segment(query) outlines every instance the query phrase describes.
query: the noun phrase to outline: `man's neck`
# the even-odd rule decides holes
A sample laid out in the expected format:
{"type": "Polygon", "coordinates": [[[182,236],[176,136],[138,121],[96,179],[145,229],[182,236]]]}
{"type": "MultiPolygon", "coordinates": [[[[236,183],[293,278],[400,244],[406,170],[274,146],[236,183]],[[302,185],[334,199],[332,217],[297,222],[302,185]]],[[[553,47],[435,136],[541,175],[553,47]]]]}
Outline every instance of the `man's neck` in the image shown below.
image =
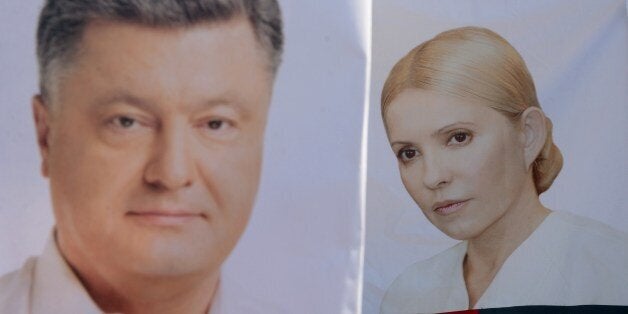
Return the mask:
{"type": "Polygon", "coordinates": [[[137,313],[200,313],[207,314],[219,285],[218,275],[215,276],[197,281],[170,279],[139,281],[126,280],[120,289],[113,289],[109,287],[98,288],[94,285],[86,284],[87,292],[104,312],[137,313]]]}
{"type": "Polygon", "coordinates": [[[81,282],[92,299],[102,311],[109,313],[123,313],[127,314],[140,313],[201,313],[206,314],[211,306],[214,296],[218,290],[220,271],[190,274],[183,276],[173,276],[151,277],[134,274],[98,270],[88,265],[80,263],[81,258],[76,259],[80,262],[76,263],[65,254],[58,240],[57,245],[61,254],[81,282]]]}

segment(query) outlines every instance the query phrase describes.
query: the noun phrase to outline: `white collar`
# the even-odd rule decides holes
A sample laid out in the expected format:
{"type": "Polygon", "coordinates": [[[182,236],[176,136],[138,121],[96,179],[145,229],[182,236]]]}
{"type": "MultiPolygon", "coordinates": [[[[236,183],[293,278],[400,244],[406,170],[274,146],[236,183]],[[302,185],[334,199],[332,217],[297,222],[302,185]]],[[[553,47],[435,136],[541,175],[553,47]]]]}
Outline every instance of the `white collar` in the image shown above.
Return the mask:
{"type": "Polygon", "coordinates": [[[44,313],[84,313],[89,314],[102,312],[91,298],[78,278],[62,256],[57,246],[54,233],[49,237],[42,255],[38,258],[34,272],[31,310],[33,314],[44,313]]]}

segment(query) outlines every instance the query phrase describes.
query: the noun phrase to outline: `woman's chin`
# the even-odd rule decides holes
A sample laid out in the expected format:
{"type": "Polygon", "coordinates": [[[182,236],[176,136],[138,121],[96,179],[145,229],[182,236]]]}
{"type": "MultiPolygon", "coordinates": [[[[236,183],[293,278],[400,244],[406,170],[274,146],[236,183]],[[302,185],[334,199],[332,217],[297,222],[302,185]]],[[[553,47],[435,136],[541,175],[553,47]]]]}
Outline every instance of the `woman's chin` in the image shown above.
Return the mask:
{"type": "Polygon", "coordinates": [[[432,222],[438,229],[449,237],[460,241],[473,239],[481,234],[483,230],[482,228],[478,228],[471,223],[462,221],[449,221],[445,222],[432,220],[432,222]]]}
{"type": "Polygon", "coordinates": [[[456,240],[462,241],[471,239],[474,236],[471,236],[466,232],[458,230],[452,231],[443,229],[439,229],[449,237],[456,240]]]}

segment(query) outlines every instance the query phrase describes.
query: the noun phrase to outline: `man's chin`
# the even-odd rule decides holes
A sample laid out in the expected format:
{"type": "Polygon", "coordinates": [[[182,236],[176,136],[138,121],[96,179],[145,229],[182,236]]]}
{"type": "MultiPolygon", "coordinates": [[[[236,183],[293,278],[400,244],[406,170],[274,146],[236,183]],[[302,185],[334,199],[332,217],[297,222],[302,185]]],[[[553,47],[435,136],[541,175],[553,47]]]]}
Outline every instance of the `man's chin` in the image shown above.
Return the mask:
{"type": "Polygon", "coordinates": [[[200,254],[196,248],[187,248],[183,245],[176,248],[169,248],[161,245],[149,252],[144,252],[141,254],[135,254],[129,259],[125,257],[124,265],[130,273],[157,279],[164,276],[164,278],[199,274],[211,272],[219,269],[223,259],[219,256],[214,256],[208,253],[214,251],[210,249],[206,249],[206,254],[200,254]]]}
{"type": "Polygon", "coordinates": [[[218,269],[228,254],[215,236],[205,225],[202,229],[198,226],[188,228],[172,227],[135,227],[127,236],[117,238],[118,248],[110,253],[118,255],[119,267],[126,267],[130,273],[159,276],[174,276],[202,272],[207,272],[213,269],[218,269]]]}

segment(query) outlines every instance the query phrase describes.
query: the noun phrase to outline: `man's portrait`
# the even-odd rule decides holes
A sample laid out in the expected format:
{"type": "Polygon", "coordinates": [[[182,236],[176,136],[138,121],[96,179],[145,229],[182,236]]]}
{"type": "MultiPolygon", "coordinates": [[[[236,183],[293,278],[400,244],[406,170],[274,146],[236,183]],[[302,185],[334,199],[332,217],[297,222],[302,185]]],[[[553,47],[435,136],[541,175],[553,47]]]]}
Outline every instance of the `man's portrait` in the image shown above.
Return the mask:
{"type": "MultiPolygon", "coordinates": [[[[272,185],[258,193],[263,173],[267,123],[282,60],[284,44],[283,8],[274,0],[250,1],[243,0],[149,1],[143,0],[103,1],[48,0],[40,8],[36,33],[38,88],[30,100],[33,131],[38,155],[33,173],[39,172],[48,185],[52,227],[45,227],[49,238],[34,255],[0,280],[0,312],[15,313],[289,313],[299,301],[284,302],[259,294],[246,283],[263,271],[264,263],[295,265],[294,260],[277,261],[279,255],[268,249],[268,261],[264,261],[264,244],[251,254],[263,259],[243,265],[236,253],[233,269],[252,271],[248,274],[226,270],[239,276],[239,285],[232,282],[223,267],[246,230],[258,197],[264,201],[275,189],[272,185]]],[[[300,248],[292,252],[297,260],[307,260],[307,251],[318,256],[302,268],[311,275],[287,279],[304,282],[318,273],[317,258],[331,265],[319,269],[342,275],[334,278],[313,279],[313,290],[345,291],[331,298],[328,307],[333,308],[350,301],[357,307],[357,285],[346,286],[344,277],[357,276],[358,258],[354,255],[359,246],[358,205],[343,205],[340,221],[350,226],[329,227],[329,222],[338,218],[323,214],[318,222],[309,223],[309,213],[301,214],[300,192],[286,191],[293,208],[278,203],[262,205],[260,212],[272,206],[295,212],[295,221],[315,230],[309,239],[302,228],[288,231],[300,240],[300,248]],[[325,244],[328,239],[315,236],[330,231],[337,247],[327,251],[308,246],[308,241],[325,244]],[[348,229],[345,234],[333,230],[348,229]]],[[[331,182],[339,192],[328,203],[337,203],[343,189],[357,194],[357,182],[326,176],[324,170],[312,183],[331,182]]],[[[280,239],[273,244],[290,255],[290,242],[283,243],[286,234],[266,226],[263,232],[280,239]]],[[[355,94],[355,113],[362,110],[363,83],[357,89],[346,91],[346,95],[355,94]]],[[[351,139],[353,135],[359,148],[359,117],[354,127],[343,126],[351,139]]],[[[262,286],[289,286],[284,278],[262,286]]],[[[295,298],[320,299],[304,290],[295,298]]],[[[21,247],[18,242],[5,242],[2,255],[13,245],[21,247]]],[[[273,277],[290,276],[292,270],[277,271],[273,277]]],[[[348,160],[339,164],[352,162],[360,156],[357,148],[348,160]]],[[[325,192],[301,185],[300,190],[318,193],[325,192]]],[[[291,94],[280,90],[279,103],[291,94]]],[[[2,216],[11,216],[11,209],[2,208],[2,216]]],[[[328,145],[323,137],[313,147],[328,145]]],[[[292,223],[288,220],[273,222],[280,226],[292,223]]],[[[300,148],[283,144],[283,151],[300,148]]],[[[34,225],[27,221],[22,228],[29,229],[34,225]]],[[[3,172],[13,166],[3,162],[3,172]]],[[[323,40],[335,39],[325,32],[323,40]]]]}
{"type": "MultiPolygon", "coordinates": [[[[278,65],[282,47],[281,19],[278,4],[273,1],[207,1],[187,2],[165,1],[160,6],[144,1],[109,2],[103,1],[48,1],[42,11],[37,35],[41,93],[35,96],[32,103],[41,158],[41,173],[49,180],[56,224],[51,245],[38,262],[38,267],[47,268],[46,258],[63,257],[101,310],[109,312],[200,312],[207,309],[219,285],[219,269],[242,233],[250,215],[259,180],[264,129],[272,91],[274,72],[278,65]]],[[[31,304],[38,310],[38,292],[44,300],[48,292],[35,289],[31,304]]],[[[34,275],[23,280],[46,281],[50,277],[34,275]]]]}

